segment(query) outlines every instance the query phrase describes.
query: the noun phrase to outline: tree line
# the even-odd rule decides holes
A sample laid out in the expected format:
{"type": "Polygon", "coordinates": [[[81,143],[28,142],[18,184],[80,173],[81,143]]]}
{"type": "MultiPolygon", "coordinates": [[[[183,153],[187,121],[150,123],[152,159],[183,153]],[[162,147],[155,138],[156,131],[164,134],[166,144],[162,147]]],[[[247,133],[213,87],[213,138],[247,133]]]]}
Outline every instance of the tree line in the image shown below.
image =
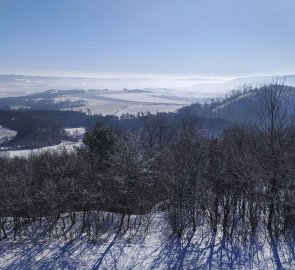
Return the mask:
{"type": "Polygon", "coordinates": [[[211,136],[199,129],[199,118],[187,111],[178,120],[178,127],[173,134],[166,114],[159,113],[155,116],[148,114],[141,115],[142,129],[124,131],[97,123],[93,130],[85,135],[84,146],[73,151],[46,152],[26,158],[18,157],[12,158],[0,156],[0,229],[2,237],[7,236],[7,229],[12,223],[16,237],[20,234],[23,224],[39,221],[41,227],[44,218],[50,218],[52,224],[56,224],[66,213],[74,225],[77,220],[77,215],[82,215],[81,232],[89,231],[94,227],[98,232],[105,213],[118,213],[121,217],[121,221],[116,223],[119,228],[134,215],[142,216],[151,212],[154,207],[165,213],[167,223],[175,234],[180,237],[188,230],[197,230],[200,225],[207,226],[214,232],[221,230],[225,239],[243,235],[247,237],[255,233],[261,228],[265,228],[272,237],[293,233],[295,224],[295,148],[294,141],[295,137],[294,114],[290,107],[292,104],[282,100],[284,88],[275,84],[265,90],[265,106],[262,112],[257,111],[259,122],[240,124],[227,129],[219,136],[211,136]]]}

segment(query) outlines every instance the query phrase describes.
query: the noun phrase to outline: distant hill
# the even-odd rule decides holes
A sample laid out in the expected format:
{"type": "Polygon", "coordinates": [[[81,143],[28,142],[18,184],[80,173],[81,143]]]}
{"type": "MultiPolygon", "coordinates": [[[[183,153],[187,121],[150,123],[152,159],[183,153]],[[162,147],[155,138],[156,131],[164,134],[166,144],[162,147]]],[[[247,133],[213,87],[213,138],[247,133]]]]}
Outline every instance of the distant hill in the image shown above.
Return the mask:
{"type": "Polygon", "coordinates": [[[243,89],[252,87],[253,88],[258,88],[264,86],[262,85],[267,85],[276,83],[295,87],[295,75],[280,75],[276,76],[257,76],[241,78],[237,78],[224,82],[218,83],[214,83],[196,84],[189,88],[191,91],[197,93],[207,93],[208,96],[219,96],[227,93],[232,90],[243,89]]]}
{"type": "Polygon", "coordinates": [[[266,102],[266,98],[267,92],[272,90],[273,87],[277,87],[283,89],[280,97],[280,101],[283,107],[288,101],[288,107],[289,113],[293,113],[295,106],[295,87],[290,86],[276,85],[278,86],[270,85],[260,87],[256,88],[246,88],[242,90],[237,90],[230,92],[232,93],[223,98],[212,99],[212,102],[203,105],[201,104],[195,104],[183,108],[179,111],[191,111],[192,113],[206,117],[217,117],[226,120],[236,122],[255,121],[258,119],[258,115],[265,112],[267,106],[266,102]]]}
{"type": "Polygon", "coordinates": [[[290,86],[295,86],[295,74],[288,75],[256,76],[230,79],[206,78],[193,78],[179,79],[175,75],[175,85],[169,79],[161,78],[161,75],[158,79],[137,77],[132,78],[118,77],[102,77],[98,78],[76,77],[33,76],[15,75],[0,75],[0,97],[6,97],[26,95],[51,89],[100,89],[121,90],[127,88],[126,92],[146,93],[151,91],[156,93],[161,92],[178,96],[184,95],[187,97],[196,98],[215,97],[225,94],[231,90],[244,88],[246,86],[259,87],[263,85],[276,82],[282,84],[290,86]],[[155,86],[160,81],[162,86],[155,86]],[[178,86],[182,82],[182,86],[178,86]]]}

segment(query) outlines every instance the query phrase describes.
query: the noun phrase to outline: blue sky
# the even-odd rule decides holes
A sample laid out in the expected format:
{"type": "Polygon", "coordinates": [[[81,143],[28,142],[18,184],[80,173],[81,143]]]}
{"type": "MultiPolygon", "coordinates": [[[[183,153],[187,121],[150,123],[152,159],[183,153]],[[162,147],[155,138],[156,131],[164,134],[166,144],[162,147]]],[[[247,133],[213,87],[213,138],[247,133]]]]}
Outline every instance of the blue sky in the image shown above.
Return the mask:
{"type": "Polygon", "coordinates": [[[295,0],[41,0],[0,0],[0,73],[64,75],[111,74],[188,74],[196,76],[230,77],[263,74],[275,75],[295,73],[295,21],[294,16],[295,0]]]}

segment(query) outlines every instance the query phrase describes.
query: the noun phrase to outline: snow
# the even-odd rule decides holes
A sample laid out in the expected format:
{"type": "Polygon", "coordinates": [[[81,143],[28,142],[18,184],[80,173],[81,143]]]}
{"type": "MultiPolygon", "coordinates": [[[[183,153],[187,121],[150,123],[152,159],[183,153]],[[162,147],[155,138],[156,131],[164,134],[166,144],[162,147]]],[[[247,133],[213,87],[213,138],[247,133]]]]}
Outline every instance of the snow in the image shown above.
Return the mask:
{"type": "Polygon", "coordinates": [[[45,151],[62,151],[64,150],[69,151],[73,151],[75,147],[79,147],[83,144],[80,140],[79,142],[63,141],[63,142],[57,145],[49,146],[31,150],[29,149],[22,150],[18,150],[0,151],[1,156],[2,155],[9,156],[10,158],[19,157],[28,157],[33,154],[37,154],[37,155],[45,151]]]}
{"type": "Polygon", "coordinates": [[[136,115],[138,112],[142,112],[146,113],[148,112],[152,114],[156,114],[158,112],[175,112],[179,109],[183,107],[182,105],[166,105],[157,104],[153,105],[140,105],[126,106],[118,109],[114,114],[119,116],[127,113],[136,115]]]}
{"type": "Polygon", "coordinates": [[[80,127],[78,128],[66,128],[64,129],[66,133],[70,136],[75,137],[79,137],[84,135],[85,133],[85,129],[84,127],[80,127]]]}
{"type": "Polygon", "coordinates": [[[73,110],[87,112],[87,108],[91,110],[92,114],[113,115],[121,116],[123,114],[127,113],[136,114],[139,112],[149,112],[153,113],[160,112],[173,112],[180,108],[184,106],[192,103],[191,101],[175,100],[166,99],[150,96],[148,100],[146,100],[142,93],[135,93],[137,94],[129,93],[125,94],[120,90],[120,94],[116,91],[117,94],[108,94],[80,96],[75,96],[65,95],[61,97],[56,98],[56,100],[61,101],[69,100],[74,101],[83,100],[87,103],[85,106],[68,109],[73,110]],[[129,95],[130,95],[130,99],[128,100],[129,95]]]}
{"type": "MultiPolygon", "coordinates": [[[[111,214],[104,213],[105,224],[101,226],[99,235],[88,236],[84,233],[80,233],[78,222],[70,229],[61,233],[60,228],[53,231],[50,236],[46,230],[49,226],[40,228],[37,222],[27,226],[20,237],[13,241],[12,231],[6,239],[0,240],[0,264],[3,269],[124,269],[216,269],[276,269],[275,260],[272,253],[272,249],[265,233],[261,232],[260,236],[255,239],[255,243],[248,241],[244,243],[236,242],[225,242],[221,231],[215,233],[201,224],[195,232],[189,230],[181,239],[172,234],[168,225],[165,212],[153,212],[152,215],[138,216],[130,216],[131,227],[127,228],[126,221],[120,232],[110,224],[111,214]]],[[[282,242],[277,246],[281,261],[286,269],[294,269],[295,264],[292,252],[292,246],[288,248],[287,243],[282,242]]],[[[120,215],[113,214],[115,221],[120,219],[120,215]]],[[[83,213],[76,213],[81,219],[83,213]]],[[[43,224],[47,221],[43,219],[43,224]]]]}
{"type": "Polygon", "coordinates": [[[179,87],[189,87],[197,83],[202,83],[219,81],[219,78],[197,78],[193,75],[162,74],[164,75],[156,74],[114,74],[110,73],[108,74],[104,73],[98,74],[99,73],[91,74],[79,74],[79,76],[72,74],[69,78],[68,76],[62,77],[64,74],[59,73],[58,77],[50,76],[33,76],[11,75],[0,75],[0,92],[6,92],[11,95],[15,92],[23,91],[23,94],[44,91],[50,89],[107,89],[116,90],[124,88],[132,89],[137,88],[142,89],[148,87],[159,88],[166,87],[170,88],[179,87]]]}
{"type": "Polygon", "coordinates": [[[186,105],[189,101],[185,101],[181,98],[175,100],[159,96],[153,93],[113,93],[115,94],[109,93],[109,94],[99,95],[100,96],[108,97],[113,98],[120,100],[137,102],[152,103],[156,103],[179,104],[177,105],[182,104],[186,105]]]}
{"type": "Polygon", "coordinates": [[[17,131],[12,130],[10,129],[4,128],[4,127],[0,125],[0,144],[2,144],[3,143],[11,140],[17,135],[17,131]]]}
{"type": "Polygon", "coordinates": [[[9,107],[11,108],[9,109],[14,110],[27,109],[31,108],[30,107],[22,105],[14,105],[9,107]]]}
{"type": "Polygon", "coordinates": [[[216,112],[225,107],[231,104],[231,103],[239,100],[250,96],[254,94],[253,92],[248,92],[250,93],[243,94],[235,98],[234,98],[228,102],[224,103],[219,106],[218,106],[212,111],[215,112],[216,112]]]}

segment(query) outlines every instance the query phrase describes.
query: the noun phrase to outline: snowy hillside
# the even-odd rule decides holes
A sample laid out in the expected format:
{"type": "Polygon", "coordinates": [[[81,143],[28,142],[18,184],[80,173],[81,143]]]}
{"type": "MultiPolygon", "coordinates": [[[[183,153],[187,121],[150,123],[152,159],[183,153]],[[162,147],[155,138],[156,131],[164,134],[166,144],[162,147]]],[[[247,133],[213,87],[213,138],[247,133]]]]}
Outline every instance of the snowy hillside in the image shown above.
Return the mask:
{"type": "Polygon", "coordinates": [[[37,155],[47,151],[49,152],[56,151],[58,152],[66,150],[67,151],[72,151],[76,148],[74,147],[79,147],[83,144],[82,143],[81,141],[78,142],[64,141],[63,142],[57,145],[49,146],[31,150],[31,149],[18,150],[14,150],[0,151],[0,155],[5,156],[7,156],[11,158],[18,157],[28,157],[31,155],[37,155]]]}
{"type": "Polygon", "coordinates": [[[83,127],[80,127],[76,128],[66,128],[64,129],[66,133],[70,136],[74,138],[82,137],[85,133],[85,128],[83,127]]]}
{"type": "Polygon", "coordinates": [[[165,89],[129,90],[124,89],[120,91],[111,91],[91,90],[76,94],[71,94],[67,95],[66,93],[54,99],[58,102],[69,100],[73,102],[80,100],[84,100],[85,105],[70,109],[86,112],[90,110],[93,113],[106,115],[107,114],[117,115],[119,116],[125,113],[137,114],[139,112],[149,112],[153,113],[160,112],[172,112],[186,105],[188,105],[197,100],[196,97],[188,95],[175,95],[175,93],[165,89]]]}
{"type": "MultiPolygon", "coordinates": [[[[151,215],[141,216],[132,216],[129,221],[129,226],[126,218],[120,231],[114,227],[108,227],[112,224],[111,219],[120,222],[122,216],[114,214],[102,213],[100,218],[104,218],[104,224],[97,235],[92,227],[88,233],[80,233],[81,228],[79,224],[69,225],[69,217],[65,216],[56,223],[50,223],[50,217],[43,219],[43,226],[47,223],[46,229],[39,227],[39,222],[35,222],[30,225],[26,225],[19,238],[13,240],[13,231],[10,232],[8,238],[0,240],[0,266],[4,269],[115,269],[125,270],[130,269],[140,269],[144,270],[157,269],[277,269],[277,256],[286,269],[294,269],[295,263],[292,246],[288,246],[288,239],[272,242],[268,241],[265,232],[261,231],[259,235],[253,235],[252,239],[235,238],[235,241],[227,240],[220,229],[216,234],[204,226],[199,226],[196,232],[188,231],[181,239],[172,234],[169,227],[166,223],[166,217],[164,212],[155,212],[151,215]],[[279,253],[275,253],[274,248],[279,253]]],[[[81,218],[81,213],[76,215],[81,218]]]]}
{"type": "Polygon", "coordinates": [[[17,134],[17,132],[16,131],[5,128],[3,128],[0,124],[0,145],[5,142],[7,142],[13,139],[17,134]]]}
{"type": "Polygon", "coordinates": [[[196,84],[190,87],[191,91],[195,92],[206,93],[212,96],[219,96],[228,92],[235,89],[241,89],[249,87],[254,87],[252,88],[258,87],[258,88],[264,85],[272,84],[276,83],[281,84],[288,86],[295,86],[295,75],[281,75],[277,76],[276,75],[272,76],[257,76],[253,77],[237,78],[218,83],[204,83],[196,84]]]}

